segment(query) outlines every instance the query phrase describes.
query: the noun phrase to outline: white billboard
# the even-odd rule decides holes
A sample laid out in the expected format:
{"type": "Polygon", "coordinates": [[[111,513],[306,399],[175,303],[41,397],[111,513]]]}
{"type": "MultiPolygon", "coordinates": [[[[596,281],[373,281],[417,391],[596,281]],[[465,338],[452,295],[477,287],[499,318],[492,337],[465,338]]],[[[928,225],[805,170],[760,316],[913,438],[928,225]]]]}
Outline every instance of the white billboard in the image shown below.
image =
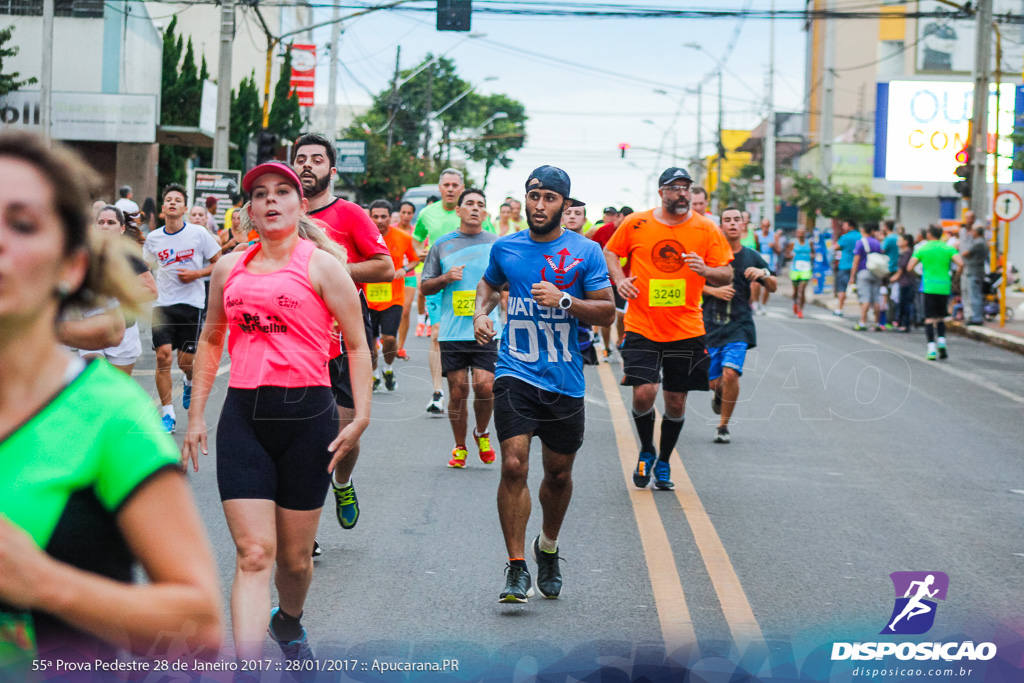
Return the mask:
{"type": "MultiPolygon", "coordinates": [[[[973,110],[973,84],[969,82],[927,81],[890,81],[888,85],[887,108],[885,115],[885,131],[877,130],[880,135],[884,134],[884,146],[876,144],[876,162],[884,159],[884,177],[887,181],[952,183],[958,180],[955,174],[957,166],[956,153],[966,145],[969,123],[973,110]]],[[[1007,137],[1014,130],[1015,86],[1004,82],[1000,90],[999,149],[1000,160],[999,183],[1009,183],[1013,177],[1010,168],[1013,153],[1013,142],[1007,137]]],[[[996,88],[992,84],[989,102],[989,133],[993,141],[996,130],[996,88]]],[[[994,155],[989,154],[988,168],[993,169],[994,155]]]]}
{"type": "MultiPolygon", "coordinates": [[[[156,140],[157,102],[155,95],[55,92],[51,96],[52,110],[51,133],[54,138],[64,140],[152,143],[156,140]]],[[[39,129],[40,91],[14,91],[0,99],[0,123],[9,126],[39,129]]]]}
{"type": "MultiPolygon", "coordinates": [[[[917,67],[918,72],[957,72],[969,74],[973,71],[974,62],[976,18],[954,20],[931,18],[918,18],[917,67]]],[[[1003,55],[1002,60],[1003,71],[1008,74],[1019,74],[1024,56],[1024,25],[1000,23],[1003,55]]],[[[993,12],[995,16],[1006,15],[1021,16],[1024,12],[1024,0],[993,0],[993,12]]],[[[953,11],[947,2],[936,0],[920,0],[917,7],[920,12],[934,12],[953,11]]],[[[993,51],[992,66],[995,67],[995,37],[993,36],[993,51]]]]}

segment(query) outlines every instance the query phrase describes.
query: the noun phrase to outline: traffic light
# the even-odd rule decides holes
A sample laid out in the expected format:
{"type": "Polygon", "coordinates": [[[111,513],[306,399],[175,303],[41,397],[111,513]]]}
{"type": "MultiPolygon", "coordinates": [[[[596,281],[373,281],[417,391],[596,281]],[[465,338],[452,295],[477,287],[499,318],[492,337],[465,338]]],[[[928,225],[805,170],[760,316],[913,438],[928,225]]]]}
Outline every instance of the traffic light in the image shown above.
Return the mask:
{"type": "Polygon", "coordinates": [[[619,143],[620,155],[621,158],[625,158],[626,150],[630,149],[631,144],[622,142],[624,143],[619,143]]]}
{"type": "Polygon", "coordinates": [[[278,141],[278,135],[267,130],[261,130],[257,137],[256,148],[256,163],[259,164],[275,159],[277,151],[278,141]]]}
{"type": "Polygon", "coordinates": [[[971,197],[973,169],[972,161],[973,149],[969,146],[965,146],[962,150],[958,151],[955,158],[960,165],[956,168],[955,175],[961,179],[953,184],[954,191],[960,196],[966,198],[971,197]]]}
{"type": "Polygon", "coordinates": [[[437,0],[436,29],[440,31],[471,31],[471,24],[472,4],[471,0],[437,0]]]}

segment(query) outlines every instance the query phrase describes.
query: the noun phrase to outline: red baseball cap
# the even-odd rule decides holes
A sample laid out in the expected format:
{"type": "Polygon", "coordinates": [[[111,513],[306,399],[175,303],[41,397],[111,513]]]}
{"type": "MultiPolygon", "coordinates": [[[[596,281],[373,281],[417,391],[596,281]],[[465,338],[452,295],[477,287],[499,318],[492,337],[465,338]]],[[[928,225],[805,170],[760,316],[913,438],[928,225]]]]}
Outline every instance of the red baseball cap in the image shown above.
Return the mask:
{"type": "Polygon", "coordinates": [[[242,182],[242,187],[244,191],[251,194],[251,188],[255,181],[262,176],[269,173],[275,173],[284,176],[289,183],[296,187],[300,197],[304,197],[303,187],[300,178],[290,166],[282,162],[274,161],[264,163],[256,166],[246,173],[242,182]]]}

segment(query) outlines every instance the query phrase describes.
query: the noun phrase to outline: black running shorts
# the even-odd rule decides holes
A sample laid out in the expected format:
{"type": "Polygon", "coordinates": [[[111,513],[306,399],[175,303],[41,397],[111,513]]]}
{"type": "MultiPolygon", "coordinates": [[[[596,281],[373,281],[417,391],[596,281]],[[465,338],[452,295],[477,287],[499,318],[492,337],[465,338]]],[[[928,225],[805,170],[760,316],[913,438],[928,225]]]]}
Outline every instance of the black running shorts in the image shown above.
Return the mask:
{"type": "Polygon", "coordinates": [[[948,295],[923,293],[924,303],[923,307],[924,311],[924,319],[944,319],[949,316],[948,307],[948,295]]]}
{"type": "Polygon", "coordinates": [[[494,374],[497,360],[497,347],[498,341],[496,337],[486,344],[482,345],[474,341],[445,341],[439,342],[441,358],[442,375],[446,377],[449,372],[470,368],[476,368],[494,374]]]}
{"type": "Polygon", "coordinates": [[[330,387],[315,386],[294,388],[262,387],[255,389],[229,388],[221,414],[216,438],[217,458],[217,477],[221,500],[246,499],[272,499],[281,508],[303,511],[323,508],[331,477],[327,470],[332,456],[327,447],[339,434],[337,409],[330,387]]]}
{"type": "Polygon", "coordinates": [[[396,336],[401,322],[404,307],[400,305],[395,305],[381,311],[369,309],[370,331],[371,344],[372,340],[382,336],[396,336]]]}
{"type": "Polygon", "coordinates": [[[624,375],[621,383],[624,387],[648,384],[661,384],[664,391],[676,392],[709,391],[709,356],[702,336],[677,341],[665,342],[653,341],[635,332],[626,331],[621,352],[624,375]]]}
{"type": "Polygon", "coordinates": [[[179,350],[185,353],[195,353],[198,339],[201,331],[203,315],[203,310],[188,304],[174,304],[167,306],[154,306],[152,310],[152,325],[151,332],[154,351],[161,346],[169,345],[175,350],[179,350]]]}
{"type": "Polygon", "coordinates": [[[585,422],[584,399],[544,390],[517,378],[505,375],[494,381],[494,420],[498,442],[524,434],[537,436],[545,446],[557,453],[565,455],[575,455],[583,445],[585,422]]]}
{"type": "MultiPolygon", "coordinates": [[[[354,396],[352,391],[348,360],[345,356],[345,343],[342,339],[342,354],[332,359],[328,363],[329,375],[331,383],[331,388],[338,406],[347,409],[354,409],[354,396]]],[[[369,309],[360,288],[360,298],[367,341],[366,351],[369,352],[369,344],[373,343],[374,336],[371,327],[369,309]]]]}

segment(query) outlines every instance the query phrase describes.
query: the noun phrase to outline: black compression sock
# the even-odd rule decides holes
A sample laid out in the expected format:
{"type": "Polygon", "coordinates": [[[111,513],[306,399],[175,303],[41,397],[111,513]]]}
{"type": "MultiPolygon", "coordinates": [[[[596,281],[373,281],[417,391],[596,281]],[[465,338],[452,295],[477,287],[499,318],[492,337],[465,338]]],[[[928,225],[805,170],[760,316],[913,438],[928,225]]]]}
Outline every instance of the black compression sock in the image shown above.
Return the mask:
{"type": "Polygon", "coordinates": [[[925,329],[927,341],[931,343],[935,342],[935,328],[934,324],[926,323],[925,325],[925,329]]]}
{"type": "Polygon", "coordinates": [[[944,321],[940,321],[936,323],[937,333],[938,337],[945,338],[946,334],[946,327],[944,321]]]}
{"type": "Polygon", "coordinates": [[[510,566],[528,570],[528,566],[525,560],[521,558],[515,559],[509,558],[509,564],[510,566]]]}
{"type": "Polygon", "coordinates": [[[685,421],[685,417],[681,416],[677,421],[664,415],[661,424],[660,447],[660,453],[659,460],[667,462],[673,450],[674,450],[685,421]]]}
{"type": "Polygon", "coordinates": [[[302,637],[301,614],[297,617],[292,617],[279,608],[272,618],[272,627],[274,635],[280,640],[290,642],[298,640],[302,637]]]}
{"type": "Polygon", "coordinates": [[[655,422],[655,413],[653,407],[645,413],[638,413],[634,408],[633,416],[641,446],[641,451],[647,453],[655,454],[656,453],[653,441],[655,422]]]}

